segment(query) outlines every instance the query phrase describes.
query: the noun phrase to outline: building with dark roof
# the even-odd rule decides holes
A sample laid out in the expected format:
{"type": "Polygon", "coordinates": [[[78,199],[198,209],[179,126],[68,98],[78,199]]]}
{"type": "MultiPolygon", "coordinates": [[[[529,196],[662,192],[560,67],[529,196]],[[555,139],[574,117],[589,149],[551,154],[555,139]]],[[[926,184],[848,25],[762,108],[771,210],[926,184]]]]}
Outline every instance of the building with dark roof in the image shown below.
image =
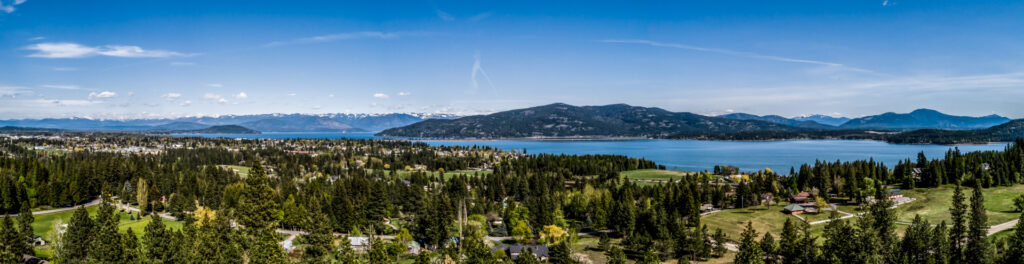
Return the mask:
{"type": "Polygon", "coordinates": [[[496,247],[492,249],[492,253],[498,250],[504,250],[508,255],[510,259],[515,260],[522,254],[525,252],[531,252],[538,259],[542,261],[546,261],[549,256],[549,247],[541,245],[530,246],[530,245],[515,244],[513,245],[501,245],[496,247]]]}

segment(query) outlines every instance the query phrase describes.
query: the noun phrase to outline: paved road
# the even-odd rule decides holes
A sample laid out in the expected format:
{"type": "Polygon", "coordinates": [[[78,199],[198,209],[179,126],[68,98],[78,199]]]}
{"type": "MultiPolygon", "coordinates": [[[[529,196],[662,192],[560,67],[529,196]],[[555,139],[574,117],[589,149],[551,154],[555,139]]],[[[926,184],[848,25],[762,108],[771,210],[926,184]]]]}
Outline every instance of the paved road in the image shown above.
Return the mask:
{"type": "Polygon", "coordinates": [[[987,235],[990,236],[1001,231],[1007,230],[1013,228],[1017,225],[1019,220],[1014,220],[1003,223],[991,226],[990,227],[987,235]]]}
{"type": "MultiPolygon", "coordinates": [[[[33,216],[34,215],[40,215],[56,213],[61,212],[74,210],[81,206],[87,207],[94,206],[100,204],[100,199],[95,199],[88,203],[74,206],[54,209],[31,212],[33,216]]],[[[4,217],[12,217],[20,215],[18,214],[11,214],[7,215],[2,216],[4,217]]]]}

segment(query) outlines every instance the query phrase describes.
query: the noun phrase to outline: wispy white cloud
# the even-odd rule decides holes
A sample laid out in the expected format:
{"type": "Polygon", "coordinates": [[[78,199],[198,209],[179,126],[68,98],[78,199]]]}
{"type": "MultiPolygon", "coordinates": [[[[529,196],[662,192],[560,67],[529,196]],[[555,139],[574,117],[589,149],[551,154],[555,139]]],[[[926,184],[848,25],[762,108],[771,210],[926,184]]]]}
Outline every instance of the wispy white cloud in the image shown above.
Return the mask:
{"type": "Polygon", "coordinates": [[[104,91],[102,92],[97,93],[95,92],[91,92],[88,96],[89,100],[95,99],[99,99],[112,98],[117,96],[117,93],[108,91],[104,91]]]}
{"type": "Polygon", "coordinates": [[[845,69],[858,72],[873,73],[873,71],[849,66],[840,63],[787,57],[761,54],[756,53],[715,48],[711,48],[673,43],[667,43],[648,40],[632,39],[607,39],[600,42],[610,43],[633,44],[649,45],[649,46],[681,49],[704,52],[715,53],[732,56],[784,62],[808,64],[825,66],[845,69]]]}
{"type": "Polygon", "coordinates": [[[223,84],[217,83],[207,83],[209,84],[205,84],[210,87],[219,88],[223,87],[223,84]]]}
{"type": "Polygon", "coordinates": [[[170,62],[169,65],[174,66],[192,66],[196,64],[192,62],[175,61],[174,62],[170,62]]]}
{"type": "Polygon", "coordinates": [[[82,89],[78,86],[76,85],[41,85],[41,87],[54,89],[73,90],[78,90],[82,89]]]}
{"type": "Polygon", "coordinates": [[[0,98],[5,97],[15,98],[19,95],[27,93],[27,91],[24,87],[16,86],[0,86],[0,98]]]}
{"type": "Polygon", "coordinates": [[[28,39],[28,41],[38,41],[46,39],[44,38],[46,37],[39,36],[37,37],[33,37],[28,39]]]}
{"type": "Polygon", "coordinates": [[[485,12],[473,16],[467,19],[468,20],[472,22],[476,22],[487,18],[491,16],[494,13],[490,12],[485,12]]]}
{"type": "Polygon", "coordinates": [[[882,6],[889,6],[890,4],[889,0],[885,0],[882,2],[882,6]]]}
{"type": "Polygon", "coordinates": [[[188,106],[192,104],[193,103],[189,100],[186,100],[179,104],[179,105],[185,107],[183,106],[188,106]]]}
{"type": "Polygon", "coordinates": [[[25,49],[37,51],[28,55],[28,57],[47,58],[82,58],[96,56],[104,56],[128,58],[163,58],[168,57],[191,56],[191,55],[177,52],[162,50],[147,50],[137,46],[117,45],[110,45],[93,47],[69,42],[50,42],[35,44],[25,47],[25,49]]]}
{"type": "Polygon", "coordinates": [[[385,99],[389,98],[389,96],[387,94],[383,93],[376,93],[372,95],[374,98],[385,99]]]}
{"type": "Polygon", "coordinates": [[[215,100],[222,99],[222,96],[217,94],[209,93],[207,93],[203,95],[203,98],[207,100],[215,100]]]}
{"type": "Polygon", "coordinates": [[[315,105],[311,107],[313,108],[311,109],[316,110],[320,110],[322,107],[319,105],[315,105]]]}
{"type": "Polygon", "coordinates": [[[435,9],[435,12],[439,18],[445,21],[453,21],[455,20],[454,16],[451,15],[439,9],[435,9]]]}
{"type": "Polygon", "coordinates": [[[239,99],[244,99],[248,98],[247,94],[245,92],[241,92],[239,93],[234,95],[234,98],[239,99]]]}
{"type": "Polygon", "coordinates": [[[77,68],[69,67],[56,67],[52,69],[55,71],[77,71],[77,68]]]}
{"type": "Polygon", "coordinates": [[[217,100],[217,103],[220,104],[228,104],[229,102],[229,101],[223,98],[221,98],[217,100]]]}
{"type": "Polygon", "coordinates": [[[161,96],[161,97],[166,99],[168,101],[174,101],[178,99],[182,96],[180,93],[168,93],[161,96]]]}
{"type": "Polygon", "coordinates": [[[412,94],[408,92],[407,92],[400,92],[395,95],[400,96],[408,96],[412,94]]]}
{"type": "Polygon", "coordinates": [[[15,6],[22,4],[26,2],[26,0],[14,0],[12,4],[8,5],[5,4],[4,1],[0,1],[0,12],[11,13],[12,13],[16,10],[15,6]]]}
{"type": "Polygon", "coordinates": [[[476,92],[479,88],[477,77],[479,73],[484,78],[492,89],[492,92],[496,92],[496,88],[486,72],[481,65],[481,62],[479,53],[474,54],[474,62],[472,68],[470,79],[472,88],[472,92],[476,92]]]}
{"type": "Polygon", "coordinates": [[[409,33],[399,32],[360,31],[362,32],[351,32],[331,34],[308,37],[284,41],[276,41],[265,44],[266,47],[272,47],[297,44],[319,43],[343,40],[368,39],[393,39],[409,33]]]}
{"type": "Polygon", "coordinates": [[[296,93],[288,93],[287,96],[293,97],[297,95],[296,93]]]}

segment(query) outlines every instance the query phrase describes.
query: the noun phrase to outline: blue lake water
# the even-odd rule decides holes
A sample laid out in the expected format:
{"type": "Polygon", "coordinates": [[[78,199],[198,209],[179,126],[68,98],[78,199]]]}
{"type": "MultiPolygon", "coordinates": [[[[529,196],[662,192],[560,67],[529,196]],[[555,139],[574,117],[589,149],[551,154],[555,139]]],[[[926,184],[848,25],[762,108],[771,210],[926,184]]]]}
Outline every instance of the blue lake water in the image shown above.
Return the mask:
{"type": "MultiPolygon", "coordinates": [[[[963,152],[993,150],[1003,150],[1008,143],[1000,143],[977,145],[923,145],[891,144],[879,141],[861,140],[797,140],[775,141],[722,141],[639,139],[631,140],[574,141],[528,140],[417,140],[432,145],[488,146],[508,150],[525,150],[529,153],[577,154],[615,154],[648,159],[663,165],[670,169],[689,171],[711,170],[715,165],[725,164],[739,167],[744,171],[751,171],[769,168],[776,171],[785,172],[804,163],[812,164],[815,160],[846,161],[872,158],[891,167],[899,160],[908,159],[916,160],[917,153],[923,151],[928,158],[941,158],[948,149],[957,147],[963,152]]],[[[221,137],[236,138],[343,138],[362,139],[379,138],[370,133],[266,133],[262,134],[224,134],[174,135],[181,136],[221,137]]]]}

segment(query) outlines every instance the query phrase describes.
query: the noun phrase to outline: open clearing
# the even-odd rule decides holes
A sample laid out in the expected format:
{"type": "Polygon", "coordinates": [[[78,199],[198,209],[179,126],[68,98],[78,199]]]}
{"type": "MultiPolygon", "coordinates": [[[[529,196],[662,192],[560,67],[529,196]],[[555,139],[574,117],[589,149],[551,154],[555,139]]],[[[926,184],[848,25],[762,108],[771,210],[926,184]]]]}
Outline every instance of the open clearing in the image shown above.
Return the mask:
{"type": "Polygon", "coordinates": [[[625,171],[621,172],[622,177],[631,180],[647,180],[662,181],[677,180],[691,174],[690,172],[676,171],[668,170],[646,169],[641,170],[635,170],[625,171]]]}
{"type": "MultiPolygon", "coordinates": [[[[915,201],[898,207],[898,222],[912,222],[916,214],[920,215],[931,224],[937,224],[941,221],[945,221],[948,225],[950,221],[949,209],[952,203],[953,186],[944,186],[939,188],[906,190],[903,191],[905,196],[918,199],[915,201]]],[[[1024,185],[1016,185],[1008,187],[994,187],[983,190],[989,225],[994,225],[1017,219],[1021,212],[1015,212],[1012,200],[1024,192],[1024,185]]],[[[968,187],[962,187],[965,198],[965,203],[969,204],[973,190],[968,187]]]]}

